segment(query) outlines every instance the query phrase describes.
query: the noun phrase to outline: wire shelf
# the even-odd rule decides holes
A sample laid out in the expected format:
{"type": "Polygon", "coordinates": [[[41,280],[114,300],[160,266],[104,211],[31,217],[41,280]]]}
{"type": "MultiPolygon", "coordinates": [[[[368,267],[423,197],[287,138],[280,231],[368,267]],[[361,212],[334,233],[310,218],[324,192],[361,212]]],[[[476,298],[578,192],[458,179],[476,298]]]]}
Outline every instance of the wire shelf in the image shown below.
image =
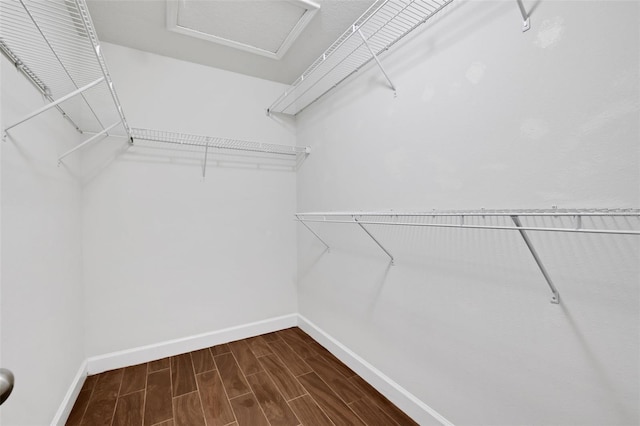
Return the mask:
{"type": "Polygon", "coordinates": [[[553,208],[551,209],[486,209],[464,210],[436,210],[420,212],[400,211],[370,211],[318,212],[298,213],[298,215],[305,216],[321,216],[325,217],[336,216],[356,216],[360,217],[373,216],[400,217],[403,216],[413,217],[418,216],[424,217],[445,216],[556,216],[640,216],[640,209],[626,208],[621,208],[605,209],[601,208],[585,209],[587,208],[577,209],[553,208]]]}
{"type": "Polygon", "coordinates": [[[206,136],[188,134],[166,131],[136,128],[131,128],[131,132],[133,139],[144,140],[205,148],[214,148],[254,152],[296,156],[310,153],[310,149],[306,147],[291,146],[257,142],[206,136]]]}
{"type": "Polygon", "coordinates": [[[502,210],[436,210],[424,212],[383,211],[377,212],[309,212],[296,214],[297,220],[305,222],[336,223],[358,223],[374,225],[391,225],[400,226],[487,229],[569,232],[609,234],[640,235],[640,230],[628,229],[616,229],[584,227],[582,218],[589,217],[635,217],[640,219],[640,209],[627,208],[605,209],[554,209],[502,210]],[[518,226],[501,224],[464,221],[465,216],[480,219],[488,219],[494,217],[502,217],[508,219],[524,217],[573,218],[575,222],[572,227],[567,227],[567,222],[563,221],[556,226],[542,226],[536,225],[518,226]],[[459,218],[458,222],[428,221],[437,218],[459,218]]]}
{"type": "Polygon", "coordinates": [[[314,62],[292,85],[290,89],[286,91],[269,107],[267,111],[295,115],[313,103],[375,58],[371,53],[377,56],[386,51],[419,26],[431,18],[453,0],[378,0],[314,62]]]}
{"type": "Polygon", "coordinates": [[[518,231],[544,278],[551,292],[551,303],[560,304],[560,294],[528,234],[529,231],[546,231],[572,233],[627,235],[640,236],[640,209],[560,209],[503,210],[435,210],[428,212],[405,212],[397,211],[375,212],[313,212],[297,213],[294,217],[330,251],[330,246],[308,223],[352,224],[361,228],[388,257],[391,265],[395,265],[395,258],[385,245],[365,226],[375,225],[477,229],[496,230],[511,230],[518,231]],[[607,217],[625,218],[625,229],[619,229],[615,223],[603,219],[607,217]],[[601,220],[591,220],[590,224],[598,224],[594,226],[585,226],[585,217],[593,217],[601,220]],[[521,217],[527,217],[531,223],[523,224],[521,217]]]}
{"type": "Polygon", "coordinates": [[[38,89],[52,103],[64,99],[64,101],[54,105],[78,131],[109,133],[104,130],[117,122],[130,138],[129,128],[105,63],[87,7],[85,0],[0,0],[0,49],[5,55],[38,89]]]}

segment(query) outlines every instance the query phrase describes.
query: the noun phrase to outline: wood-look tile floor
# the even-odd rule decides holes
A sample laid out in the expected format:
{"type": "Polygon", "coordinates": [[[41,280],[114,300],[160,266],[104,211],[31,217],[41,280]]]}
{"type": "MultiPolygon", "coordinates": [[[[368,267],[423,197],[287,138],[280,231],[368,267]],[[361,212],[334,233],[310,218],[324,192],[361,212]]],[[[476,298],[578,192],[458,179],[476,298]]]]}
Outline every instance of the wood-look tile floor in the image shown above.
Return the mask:
{"type": "Polygon", "coordinates": [[[303,331],[296,327],[151,362],[102,373],[87,378],[67,422],[69,426],[82,425],[208,426],[367,425],[371,426],[402,425],[418,425],[405,414],[303,331]]]}

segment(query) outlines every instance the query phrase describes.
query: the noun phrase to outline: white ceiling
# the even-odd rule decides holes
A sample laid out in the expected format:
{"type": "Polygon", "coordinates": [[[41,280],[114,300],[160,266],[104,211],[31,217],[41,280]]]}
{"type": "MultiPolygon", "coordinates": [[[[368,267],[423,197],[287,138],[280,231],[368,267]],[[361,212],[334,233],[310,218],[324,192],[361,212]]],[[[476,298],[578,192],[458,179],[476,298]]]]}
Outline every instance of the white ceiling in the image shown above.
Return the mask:
{"type": "MultiPolygon", "coordinates": [[[[166,23],[166,0],[88,0],[89,10],[100,40],[162,55],[283,83],[290,84],[318,57],[372,4],[374,0],[315,0],[320,6],[319,11],[281,59],[274,59],[168,30],[166,23]]],[[[203,14],[217,14],[209,21],[200,18],[196,23],[215,32],[215,21],[220,23],[220,31],[230,35],[235,28],[243,28],[240,33],[236,32],[237,41],[260,40],[266,25],[284,25],[288,19],[276,19],[272,17],[282,11],[282,1],[260,1],[258,14],[265,17],[263,24],[250,24],[251,18],[244,17],[234,5],[245,0],[204,0],[197,9],[203,14]],[[227,8],[205,3],[230,3],[227,8]]],[[[200,0],[188,0],[192,4],[198,4],[200,0]]]]}

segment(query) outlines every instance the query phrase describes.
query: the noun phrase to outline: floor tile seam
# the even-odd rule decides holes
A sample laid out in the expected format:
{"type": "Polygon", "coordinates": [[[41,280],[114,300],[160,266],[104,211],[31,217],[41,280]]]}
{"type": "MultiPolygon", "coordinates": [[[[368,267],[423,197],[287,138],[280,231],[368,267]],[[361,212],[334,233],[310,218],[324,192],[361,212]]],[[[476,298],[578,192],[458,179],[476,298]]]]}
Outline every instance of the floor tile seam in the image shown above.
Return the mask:
{"type": "MultiPolygon", "coordinates": [[[[281,339],[292,351],[303,363],[310,367],[306,362],[306,359],[308,358],[304,358],[300,355],[298,355],[297,351],[284,339],[281,338],[281,339]]],[[[311,351],[315,354],[318,355],[315,351],[311,351]]]]}
{"type": "Polygon", "coordinates": [[[141,391],[145,391],[146,394],[146,384],[145,387],[140,389],[133,390],[123,394],[119,394],[118,397],[118,399],[122,397],[130,395],[134,393],[140,392],[141,391]]]}
{"type": "Polygon", "coordinates": [[[294,376],[292,372],[287,368],[285,363],[275,354],[270,354],[276,357],[281,361],[283,365],[291,375],[291,376],[295,381],[305,392],[305,393],[289,400],[288,401],[282,391],[279,387],[275,382],[274,377],[268,369],[263,366],[264,370],[275,385],[279,392],[285,399],[286,402],[290,402],[289,401],[300,397],[309,393],[307,391],[305,387],[298,381],[296,376],[294,376]]]}
{"type": "Polygon", "coordinates": [[[349,404],[347,404],[348,408],[353,412],[356,417],[356,418],[361,419],[359,420],[363,422],[362,423],[368,426],[368,423],[363,419],[353,410],[349,404]]]}
{"type": "MultiPolygon", "coordinates": [[[[246,380],[247,373],[246,375],[241,365],[239,361],[238,363],[238,358],[231,347],[230,348],[230,353],[233,355],[236,362],[241,372],[245,377],[246,380]]],[[[255,356],[251,350],[248,344],[245,342],[250,352],[255,356]]],[[[262,366],[258,361],[258,367],[263,368],[262,366]]],[[[244,341],[246,339],[241,339],[243,340],[233,341],[236,342],[244,341]]],[[[265,370],[263,369],[263,370],[259,370],[258,372],[263,371],[265,370]]],[[[256,373],[252,373],[250,374],[254,374],[256,373]]],[[[257,361],[257,356],[256,359],[257,361]]]]}
{"type": "MultiPolygon", "coordinates": [[[[340,396],[339,392],[335,389],[333,385],[323,378],[323,376],[311,366],[310,367],[312,370],[328,387],[338,398],[348,405],[351,402],[349,402],[340,396]]],[[[334,368],[332,366],[325,363],[325,365],[347,381],[351,385],[354,387],[356,392],[361,395],[361,399],[365,397],[364,392],[360,388],[355,386],[355,384],[349,382],[349,379],[345,377],[341,374],[334,368]]]]}
{"type": "Polygon", "coordinates": [[[196,372],[195,363],[193,359],[193,355],[191,355],[195,352],[202,351],[206,350],[207,352],[211,357],[211,359],[215,366],[214,358],[212,353],[210,349],[212,347],[208,347],[197,351],[194,351],[190,352],[195,375],[205,373],[216,369],[215,367],[212,369],[201,371],[200,373],[196,372]]]}
{"type": "MultiPolygon", "coordinates": [[[[308,373],[309,372],[296,375],[291,369],[282,357],[281,357],[275,352],[272,354],[277,357],[292,375],[293,377],[297,377],[301,375],[308,374],[308,373]]],[[[301,358],[300,358],[303,363],[308,366],[308,364],[301,358]]],[[[280,339],[285,343],[284,340],[280,339]]],[[[310,365],[309,368],[311,368],[310,365]]],[[[294,353],[295,355],[295,350],[294,353]]]]}
{"type": "MultiPolygon", "coordinates": [[[[262,407],[262,405],[258,399],[251,385],[247,379],[247,383],[249,387],[250,391],[250,392],[255,400],[269,426],[271,426],[271,423],[266,413],[262,407]]],[[[245,379],[246,381],[246,377],[245,375],[245,379]]]]}
{"type": "Polygon", "coordinates": [[[208,348],[211,353],[212,357],[213,357],[225,354],[226,353],[230,353],[231,350],[229,348],[229,352],[225,352],[217,354],[217,355],[213,353],[213,348],[217,346],[227,345],[227,348],[229,342],[227,343],[224,343],[212,346],[208,348]]]}
{"type": "Polygon", "coordinates": [[[295,400],[302,398],[305,396],[310,396],[306,389],[306,388],[303,387],[305,393],[296,397],[290,399],[285,401],[288,403],[295,400]]]}
{"type": "Polygon", "coordinates": [[[169,369],[170,387],[169,389],[171,397],[171,402],[170,406],[171,410],[171,418],[174,422],[174,426],[175,426],[175,414],[173,406],[173,377],[172,358],[174,357],[168,357],[169,359],[169,369]]]}
{"type": "MultiPolygon", "coordinates": [[[[295,413],[288,404],[288,402],[285,397],[266,370],[265,368],[263,371],[251,374],[251,376],[257,375],[259,373],[265,373],[267,377],[271,382],[276,391],[280,396],[290,410],[294,416],[298,421],[298,426],[302,423],[295,413]]],[[[247,379],[247,382],[259,405],[262,410],[262,405],[256,395],[251,383],[247,379]]],[[[263,408],[263,412],[267,421],[271,424],[263,408]]],[[[246,380],[248,376],[245,375],[246,380]]]]}
{"type": "Polygon", "coordinates": [[[111,416],[111,420],[109,424],[111,426],[112,426],[115,419],[115,413],[117,409],[119,399],[120,395],[120,391],[122,387],[122,383],[124,378],[124,369],[123,367],[119,386],[118,391],[116,395],[116,399],[111,416]]]}
{"type": "Polygon", "coordinates": [[[232,398],[228,398],[230,402],[231,401],[233,400],[253,393],[252,391],[248,391],[250,392],[246,392],[242,394],[235,396],[232,398]]]}
{"type": "Polygon", "coordinates": [[[376,403],[372,401],[364,395],[363,396],[363,397],[359,399],[347,404],[352,411],[363,421],[363,423],[367,424],[365,420],[360,417],[351,406],[353,404],[358,401],[371,402],[379,409],[380,409],[383,414],[392,422],[392,426],[400,426],[388,413],[377,404],[376,403]]]}
{"type": "MultiPolygon", "coordinates": [[[[312,400],[316,405],[323,413],[329,421],[329,422],[335,426],[335,424],[327,412],[311,393],[305,386],[301,384],[312,400]]],[[[308,374],[312,374],[310,373],[305,373],[308,374]]]]}
{"type": "Polygon", "coordinates": [[[147,375],[153,374],[159,372],[169,369],[170,369],[170,365],[169,367],[162,368],[157,370],[151,371],[148,369],[147,371],[147,375]]]}
{"type": "Polygon", "coordinates": [[[190,356],[193,372],[193,379],[195,383],[197,396],[200,403],[201,412],[202,416],[205,426],[207,426],[207,422],[206,417],[204,410],[204,406],[200,392],[199,384],[196,376],[194,359],[193,354],[193,350],[191,353],[190,351],[190,356]]]}
{"type": "MultiPolygon", "coordinates": [[[[370,397],[360,386],[349,379],[355,387],[359,390],[362,395],[364,400],[368,401],[377,407],[385,413],[389,417],[395,422],[395,420],[392,416],[387,410],[387,408],[382,405],[375,399],[370,397]]],[[[385,398],[384,395],[380,395],[379,398],[385,398]]],[[[391,401],[388,402],[395,406],[391,401]]],[[[405,414],[404,411],[400,410],[405,414]]]]}
{"type": "MultiPolygon", "coordinates": [[[[254,356],[254,357],[259,358],[269,354],[257,355],[248,342],[248,340],[251,339],[257,338],[263,336],[261,335],[257,335],[259,336],[254,336],[251,338],[244,339],[247,343],[250,351],[251,351],[254,356]]],[[[268,342],[265,341],[265,346],[268,342]]]]}
{"type": "MultiPolygon", "coordinates": [[[[238,423],[237,417],[233,408],[231,404],[231,398],[229,398],[229,396],[221,376],[219,368],[215,370],[221,383],[223,392],[229,406],[234,417],[236,423],[238,423]]],[[[214,362],[217,368],[217,364],[215,361],[215,357],[212,358],[214,358],[214,362]]],[[[231,424],[235,422],[232,422],[231,422],[227,424],[231,424]]],[[[206,417],[205,420],[206,422],[206,417]]]]}
{"type": "Polygon", "coordinates": [[[147,393],[148,387],[148,382],[149,374],[148,362],[147,365],[147,373],[145,377],[145,385],[143,402],[142,409],[142,426],[146,425],[145,424],[145,418],[146,406],[148,391],[147,393]]]}
{"type": "MultiPolygon", "coordinates": [[[[91,403],[95,390],[95,386],[97,382],[97,379],[95,384],[94,382],[94,386],[91,389],[90,393],[89,398],[80,418],[79,426],[80,425],[82,425],[84,418],[85,415],[91,403]]],[[[77,403],[77,398],[76,401],[77,403]]],[[[75,401],[74,404],[75,406],[75,401]]]]}
{"type": "MultiPolygon", "coordinates": [[[[312,345],[300,337],[296,335],[297,336],[292,336],[291,339],[296,341],[301,344],[305,347],[313,354],[315,354],[311,356],[315,356],[320,355],[312,346],[312,345]]],[[[317,341],[309,336],[310,339],[317,344],[321,346],[317,341]]]]}
{"type": "MultiPolygon", "coordinates": [[[[297,337],[291,336],[289,336],[291,340],[295,341],[300,344],[307,348],[310,351],[314,353],[316,353],[314,350],[309,347],[307,343],[297,337]]],[[[286,343],[293,349],[293,348],[287,341],[287,340],[281,337],[282,340],[286,343]]],[[[301,355],[300,358],[302,358],[301,355]]]]}

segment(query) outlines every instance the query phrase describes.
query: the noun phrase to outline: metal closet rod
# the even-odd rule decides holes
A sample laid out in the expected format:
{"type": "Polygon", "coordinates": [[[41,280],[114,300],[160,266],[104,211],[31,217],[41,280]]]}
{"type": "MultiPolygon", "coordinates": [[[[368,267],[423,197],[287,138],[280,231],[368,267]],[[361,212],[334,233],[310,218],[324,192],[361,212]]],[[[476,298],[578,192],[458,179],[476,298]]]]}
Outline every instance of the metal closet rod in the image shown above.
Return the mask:
{"type": "Polygon", "coordinates": [[[559,304],[560,296],[558,291],[526,231],[535,231],[629,235],[640,235],[640,231],[631,229],[598,229],[582,227],[583,217],[633,217],[640,218],[640,209],[554,209],[524,210],[483,210],[412,212],[316,212],[296,213],[295,218],[301,223],[329,250],[330,246],[307,223],[329,223],[356,224],[380,247],[390,259],[392,266],[395,260],[393,256],[375,236],[363,225],[374,225],[428,227],[483,229],[504,230],[515,230],[519,232],[545,279],[552,294],[551,303],[559,304]],[[573,217],[577,223],[574,228],[559,227],[523,226],[520,217],[573,217]],[[514,225],[476,225],[464,223],[465,217],[509,217],[514,225]],[[448,217],[456,217],[460,218],[460,223],[424,223],[398,222],[397,217],[421,217],[425,218],[448,217]],[[367,217],[377,217],[377,220],[362,220],[367,217]],[[379,219],[386,217],[390,220],[379,219]]]}
{"type": "MultiPolygon", "coordinates": [[[[22,63],[20,59],[11,51],[1,39],[0,42],[0,51],[27,79],[42,95],[47,100],[52,103],[55,101],[51,95],[51,91],[50,90],[29,67],[22,63]]],[[[59,105],[54,106],[61,114],[78,132],[82,132],[80,128],[59,105]]]]}

